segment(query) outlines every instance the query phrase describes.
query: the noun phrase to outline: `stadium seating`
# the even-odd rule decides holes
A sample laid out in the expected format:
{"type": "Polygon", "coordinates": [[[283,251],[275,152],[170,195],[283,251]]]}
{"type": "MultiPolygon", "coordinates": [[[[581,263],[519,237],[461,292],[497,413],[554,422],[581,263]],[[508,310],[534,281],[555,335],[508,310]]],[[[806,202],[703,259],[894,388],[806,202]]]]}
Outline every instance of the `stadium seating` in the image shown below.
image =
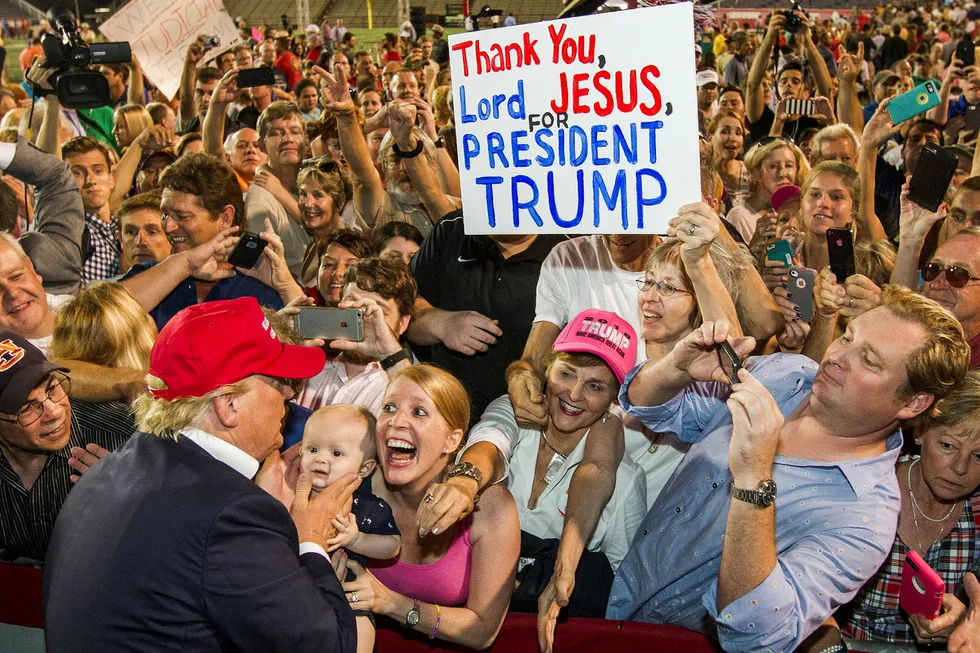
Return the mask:
{"type": "MultiPolygon", "coordinates": [[[[519,22],[523,23],[554,19],[561,11],[563,7],[561,0],[471,0],[471,11],[476,14],[485,4],[496,10],[503,10],[503,17],[509,12],[513,13],[519,22]]],[[[327,10],[327,15],[333,20],[340,18],[344,19],[344,24],[350,28],[367,28],[367,10],[364,0],[339,0],[332,3],[327,10]]],[[[394,0],[371,2],[374,26],[399,25],[397,4],[394,0]]],[[[446,4],[459,5],[458,1],[448,3],[444,0],[412,0],[412,6],[424,6],[428,15],[446,15],[446,4]]],[[[311,0],[311,15],[317,15],[312,6],[311,0]]],[[[244,0],[251,2],[259,2],[262,0],[244,0]]]]}

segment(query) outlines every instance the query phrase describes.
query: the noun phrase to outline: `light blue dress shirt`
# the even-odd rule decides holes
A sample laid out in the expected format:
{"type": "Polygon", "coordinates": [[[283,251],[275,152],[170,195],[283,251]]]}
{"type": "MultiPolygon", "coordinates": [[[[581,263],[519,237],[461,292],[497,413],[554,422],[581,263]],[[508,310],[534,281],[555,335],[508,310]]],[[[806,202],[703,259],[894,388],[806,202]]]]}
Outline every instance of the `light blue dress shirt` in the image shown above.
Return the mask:
{"type": "MultiPolygon", "coordinates": [[[[727,462],[732,431],[731,417],[725,402],[731,387],[718,383],[694,383],[663,406],[632,407],[627,392],[638,366],[626,377],[620,396],[622,407],[656,432],[671,433],[692,445],[640,527],[613,581],[606,618],[678,625],[717,638],[726,651],[792,651],[839,606],[849,601],[884,561],[895,537],[901,501],[894,467],[903,442],[900,430],[887,437],[887,451],[878,457],[833,463],[775,456],[772,475],[778,489],[775,507],[777,564],[764,582],[720,611],[717,607],[717,581],[730,502],[731,473],[727,462]]],[[[748,359],[746,366],[773,395],[784,416],[788,416],[806,399],[819,366],[801,355],[779,354],[748,359]]]]}

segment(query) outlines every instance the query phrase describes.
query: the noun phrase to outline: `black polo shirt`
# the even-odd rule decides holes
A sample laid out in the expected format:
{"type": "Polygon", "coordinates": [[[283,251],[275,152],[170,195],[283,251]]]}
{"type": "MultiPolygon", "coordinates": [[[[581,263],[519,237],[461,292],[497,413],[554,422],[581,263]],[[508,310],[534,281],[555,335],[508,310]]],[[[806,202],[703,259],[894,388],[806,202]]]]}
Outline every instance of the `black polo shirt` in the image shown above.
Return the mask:
{"type": "Polygon", "coordinates": [[[462,211],[450,213],[437,224],[413,258],[411,267],[418,283],[419,294],[435,307],[449,311],[472,310],[497,321],[503,335],[486,351],[470,356],[451,350],[441,343],[432,346],[427,360],[448,370],[463,382],[470,394],[472,410],[471,422],[477,421],[488,404],[507,392],[505,374],[508,364],[521,358],[535,315],[536,291],[541,265],[554,246],[568,239],[563,235],[540,235],[525,251],[505,260],[496,243],[487,236],[467,236],[464,232],[462,211]]]}

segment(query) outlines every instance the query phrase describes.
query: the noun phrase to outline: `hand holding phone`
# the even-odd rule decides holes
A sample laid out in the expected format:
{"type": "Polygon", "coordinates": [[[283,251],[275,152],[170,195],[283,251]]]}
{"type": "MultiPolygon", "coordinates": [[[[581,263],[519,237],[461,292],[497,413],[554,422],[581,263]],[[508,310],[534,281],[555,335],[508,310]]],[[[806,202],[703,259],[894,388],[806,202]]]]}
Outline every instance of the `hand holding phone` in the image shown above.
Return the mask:
{"type": "Polygon", "coordinates": [[[722,341],[716,346],[719,360],[723,372],[730,384],[733,385],[739,382],[738,373],[743,368],[741,360],[737,353],[727,341],[722,341]]]}
{"type": "Polygon", "coordinates": [[[228,259],[228,263],[236,267],[247,269],[252,269],[258,262],[268,242],[254,233],[244,232],[228,259]]]}
{"type": "Polygon", "coordinates": [[[328,342],[335,340],[345,339],[354,342],[360,342],[364,340],[362,311],[358,309],[348,309],[300,306],[294,320],[295,327],[306,339],[321,338],[328,342]]]}
{"type": "Polygon", "coordinates": [[[940,104],[939,88],[940,84],[933,80],[929,80],[899,96],[891,99],[886,108],[894,124],[898,124],[919,115],[940,104]]]}
{"type": "Polygon", "coordinates": [[[814,297],[815,271],[807,268],[792,266],[789,270],[788,281],[786,287],[792,298],[793,303],[799,308],[799,319],[809,324],[813,321],[814,305],[814,297]]]}
{"type": "Polygon", "coordinates": [[[853,238],[850,229],[834,228],[829,228],[826,233],[830,266],[831,270],[835,276],[838,284],[843,285],[846,279],[855,273],[855,263],[853,247],[853,238]]]}
{"type": "Polygon", "coordinates": [[[920,614],[929,619],[934,619],[940,615],[945,585],[941,578],[922,558],[916,551],[909,549],[904,564],[898,605],[910,615],[920,614]]]}
{"type": "Polygon", "coordinates": [[[909,183],[908,199],[934,213],[937,211],[955,174],[958,163],[957,157],[941,147],[927,141],[923,147],[914,171],[909,183]]]}
{"type": "Polygon", "coordinates": [[[239,89],[244,88],[274,85],[275,81],[274,72],[272,68],[264,67],[257,67],[253,68],[247,68],[239,70],[237,77],[237,83],[239,89]]]}

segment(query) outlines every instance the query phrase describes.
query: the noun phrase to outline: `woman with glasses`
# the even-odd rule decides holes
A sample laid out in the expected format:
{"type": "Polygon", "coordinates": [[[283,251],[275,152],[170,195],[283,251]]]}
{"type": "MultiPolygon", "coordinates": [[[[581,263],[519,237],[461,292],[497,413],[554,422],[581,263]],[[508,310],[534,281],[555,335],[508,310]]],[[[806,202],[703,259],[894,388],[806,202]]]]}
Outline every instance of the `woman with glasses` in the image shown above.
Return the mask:
{"type": "MultiPolygon", "coordinates": [[[[918,651],[917,641],[928,646],[945,643],[956,622],[956,614],[941,615],[934,623],[920,615],[911,617],[898,605],[903,565],[909,551],[916,551],[943,580],[946,593],[953,594],[961,589],[965,573],[980,569],[980,548],[976,536],[980,526],[980,370],[971,370],[962,385],[937,404],[915,433],[915,444],[922,446],[920,455],[901,459],[896,469],[902,501],[896,538],[886,561],[850,604],[836,615],[849,647],[871,653],[882,651],[918,651]]],[[[952,608],[962,611],[963,604],[948,596],[943,602],[943,613],[952,608]]]]}
{"type": "Polygon", "coordinates": [[[727,221],[735,226],[746,243],[751,242],[756,226],[763,214],[771,210],[770,201],[773,194],[778,188],[788,185],[802,185],[802,181],[810,168],[801,150],[790,141],[782,137],[768,137],[762,139],[749,150],[745,157],[745,162],[750,178],[749,192],[744,199],[738,202],[726,216],[727,221]]]}

